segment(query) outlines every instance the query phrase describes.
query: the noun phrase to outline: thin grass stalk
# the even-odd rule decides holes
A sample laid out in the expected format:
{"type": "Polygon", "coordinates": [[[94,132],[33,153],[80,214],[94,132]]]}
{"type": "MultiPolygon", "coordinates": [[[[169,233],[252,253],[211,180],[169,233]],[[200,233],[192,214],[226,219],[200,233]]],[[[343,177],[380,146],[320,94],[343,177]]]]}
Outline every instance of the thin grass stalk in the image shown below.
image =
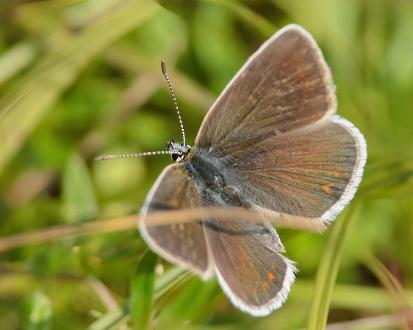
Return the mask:
{"type": "Polygon", "coordinates": [[[333,227],[329,237],[317,272],[315,285],[313,291],[313,295],[309,316],[307,330],[321,330],[326,328],[331,301],[333,291],[339,267],[343,248],[345,243],[345,239],[348,234],[354,219],[356,219],[361,209],[360,205],[357,205],[349,209],[346,214],[337,220],[333,227]]]}

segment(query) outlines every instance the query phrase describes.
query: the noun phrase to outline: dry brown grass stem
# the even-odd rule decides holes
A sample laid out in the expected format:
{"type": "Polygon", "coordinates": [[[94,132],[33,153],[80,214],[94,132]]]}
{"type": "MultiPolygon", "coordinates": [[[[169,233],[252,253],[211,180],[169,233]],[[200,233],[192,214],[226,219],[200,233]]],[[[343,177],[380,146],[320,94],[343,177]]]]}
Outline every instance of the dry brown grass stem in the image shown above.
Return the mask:
{"type": "MultiPolygon", "coordinates": [[[[15,234],[0,239],[0,253],[16,248],[58,240],[90,235],[102,234],[121,231],[136,228],[140,218],[138,215],[131,216],[119,217],[108,219],[102,219],[89,222],[69,225],[60,225],[32,232],[15,234]]],[[[146,215],[146,222],[150,225],[163,225],[196,221],[210,217],[226,220],[255,221],[260,222],[265,217],[259,212],[238,208],[195,208],[189,209],[155,212],[146,215]]],[[[316,224],[313,226],[309,226],[308,222],[312,220],[301,221],[303,219],[286,216],[280,216],[271,220],[277,228],[284,228],[319,232],[322,228],[316,224]]]]}

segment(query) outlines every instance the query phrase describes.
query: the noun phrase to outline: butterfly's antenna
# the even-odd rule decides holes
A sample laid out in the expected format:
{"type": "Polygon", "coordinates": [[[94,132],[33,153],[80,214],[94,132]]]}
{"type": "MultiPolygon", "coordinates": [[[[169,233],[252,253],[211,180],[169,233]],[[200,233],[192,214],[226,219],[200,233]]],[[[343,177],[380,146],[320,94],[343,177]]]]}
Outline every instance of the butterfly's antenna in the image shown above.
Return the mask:
{"type": "Polygon", "coordinates": [[[183,140],[183,144],[186,145],[185,131],[184,128],[182,119],[178,105],[173,88],[172,87],[169,77],[167,73],[165,62],[161,61],[161,69],[164,76],[168,85],[176,110],[180,126],[183,140]]]}
{"type": "Polygon", "coordinates": [[[118,159],[135,158],[145,156],[160,155],[169,154],[169,155],[173,153],[172,151],[167,150],[163,150],[163,151],[143,152],[139,153],[123,154],[111,154],[101,155],[95,158],[96,161],[118,159]]]}

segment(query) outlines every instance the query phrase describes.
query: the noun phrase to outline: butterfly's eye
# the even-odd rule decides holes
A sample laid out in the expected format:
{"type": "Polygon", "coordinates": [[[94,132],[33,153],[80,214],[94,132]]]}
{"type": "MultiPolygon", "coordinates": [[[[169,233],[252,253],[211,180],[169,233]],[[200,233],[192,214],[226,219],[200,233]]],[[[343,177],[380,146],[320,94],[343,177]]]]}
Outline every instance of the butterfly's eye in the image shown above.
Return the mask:
{"type": "Polygon", "coordinates": [[[171,156],[173,161],[175,162],[179,162],[182,158],[183,155],[179,153],[173,153],[171,156]]]}
{"type": "Polygon", "coordinates": [[[175,153],[171,155],[173,161],[176,162],[181,162],[186,156],[186,154],[182,153],[175,153]]]}

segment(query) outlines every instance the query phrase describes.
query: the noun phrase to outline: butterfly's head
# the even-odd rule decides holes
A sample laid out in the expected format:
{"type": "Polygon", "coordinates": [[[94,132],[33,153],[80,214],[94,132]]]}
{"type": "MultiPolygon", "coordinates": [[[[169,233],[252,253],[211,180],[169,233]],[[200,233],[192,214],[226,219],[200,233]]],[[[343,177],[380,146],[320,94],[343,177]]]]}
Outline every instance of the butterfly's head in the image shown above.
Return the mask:
{"type": "Polygon", "coordinates": [[[171,153],[171,157],[174,162],[182,162],[187,157],[191,150],[191,146],[176,142],[173,140],[169,140],[166,144],[166,146],[167,150],[171,153]]]}

